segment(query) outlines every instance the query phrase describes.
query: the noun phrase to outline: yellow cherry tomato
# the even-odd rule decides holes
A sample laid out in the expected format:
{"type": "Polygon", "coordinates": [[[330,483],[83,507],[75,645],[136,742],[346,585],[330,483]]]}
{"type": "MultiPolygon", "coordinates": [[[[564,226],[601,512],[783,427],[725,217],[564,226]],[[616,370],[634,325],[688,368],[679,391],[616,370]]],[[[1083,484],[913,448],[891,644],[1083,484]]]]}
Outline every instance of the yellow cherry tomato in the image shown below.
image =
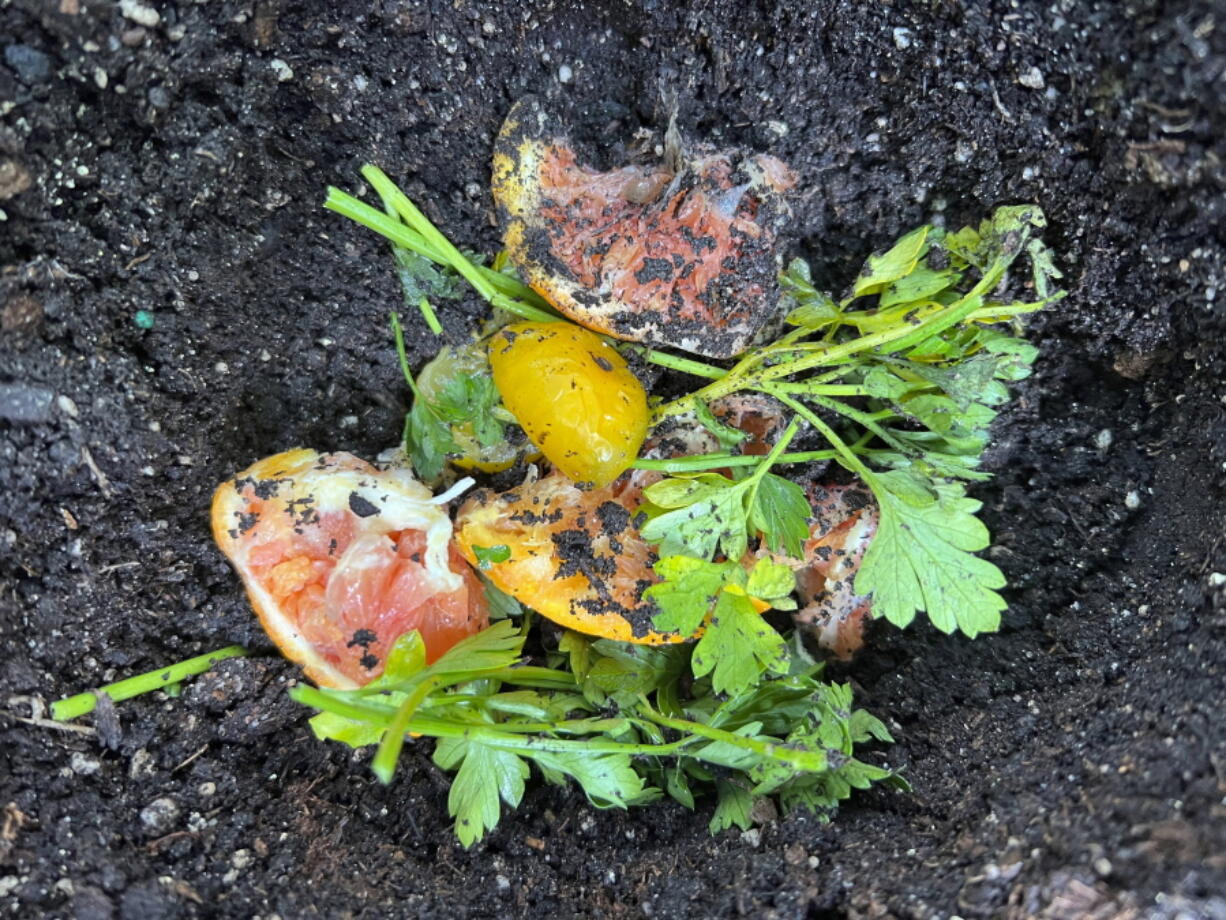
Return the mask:
{"type": "Polygon", "coordinates": [[[499,331],[490,342],[489,355],[494,379],[505,405],[537,447],[559,469],[578,484],[599,487],[610,483],[635,460],[646,434],[648,415],[646,392],[619,353],[594,333],[567,322],[549,323],[515,323],[499,331]]]}

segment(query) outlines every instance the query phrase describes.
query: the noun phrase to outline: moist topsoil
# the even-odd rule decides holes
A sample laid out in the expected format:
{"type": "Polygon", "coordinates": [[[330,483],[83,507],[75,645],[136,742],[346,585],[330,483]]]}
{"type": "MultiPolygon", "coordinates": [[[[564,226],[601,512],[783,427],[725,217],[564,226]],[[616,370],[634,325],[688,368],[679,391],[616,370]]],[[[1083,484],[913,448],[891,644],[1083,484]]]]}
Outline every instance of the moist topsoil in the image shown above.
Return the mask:
{"type": "MultiPolygon", "coordinates": [[[[1226,541],[1226,519],[1225,8],[1211,3],[592,2],[170,3],[17,0],[0,9],[0,912],[81,918],[518,916],[1043,917],[1226,916],[1226,541]],[[469,852],[453,842],[443,776],[414,745],[390,789],[374,782],[364,753],[315,741],[286,691],[297,671],[273,654],[207,527],[212,487],[256,458],[300,444],[372,456],[396,441],[407,400],[386,325],[389,308],[403,305],[383,242],[319,207],[328,183],[356,191],[362,163],[381,164],[455,241],[486,252],[498,246],[488,188],[492,140],[510,104],[529,91],[551,99],[610,164],[662,143],[674,99],[687,137],[778,154],[802,176],[793,232],[824,286],[841,291],[870,252],[924,221],[975,222],[1002,203],[1038,202],[1070,296],[1029,324],[1043,356],[995,428],[991,482],[976,486],[1011,602],[1001,633],[971,641],[922,626],[873,628],[868,651],[839,672],[899,739],[883,753],[915,790],[858,793],[833,821],[771,815],[759,829],[708,836],[711,802],[598,812],[576,790],[533,785],[519,812],[469,852]],[[266,654],[225,664],[170,699],[160,694],[121,704],[73,733],[39,723],[43,702],[237,641],[266,654]]],[[[474,299],[442,316],[450,336],[463,336],[483,307],[474,299]]],[[[423,327],[412,329],[415,365],[434,347],[423,327]]]]}

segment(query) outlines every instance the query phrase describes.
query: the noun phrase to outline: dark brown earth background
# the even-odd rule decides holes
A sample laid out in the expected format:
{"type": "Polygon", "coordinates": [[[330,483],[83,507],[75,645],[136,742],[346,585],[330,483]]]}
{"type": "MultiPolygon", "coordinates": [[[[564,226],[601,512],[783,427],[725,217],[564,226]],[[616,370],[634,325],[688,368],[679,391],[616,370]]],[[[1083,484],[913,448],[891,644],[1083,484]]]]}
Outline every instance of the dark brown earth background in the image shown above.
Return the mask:
{"type": "MultiPolygon", "coordinates": [[[[334,3],[17,0],[0,8],[0,914],[86,918],[522,916],[1031,917],[1226,917],[1226,165],[1226,6],[1220,3],[841,2],[334,3]],[[841,291],[867,254],[923,221],[974,222],[1002,203],[1038,202],[1070,296],[1031,325],[1043,357],[996,430],[992,482],[977,487],[1012,602],[1001,634],[970,642],[923,627],[875,629],[871,649],[842,673],[899,740],[888,753],[915,791],[860,794],[827,826],[804,814],[711,839],[708,802],[692,814],[671,803],[625,813],[594,811],[577,791],[536,786],[487,841],[465,852],[452,839],[443,778],[416,749],[391,788],[377,785],[362,753],[315,741],[285,690],[297,673],[271,652],[207,529],[212,487],[258,457],[299,444],[372,456],[396,440],[407,399],[385,321],[400,297],[385,245],[319,206],[328,183],[356,191],[359,165],[377,162],[460,244],[490,252],[497,244],[488,189],[491,142],[508,107],[525,91],[547,95],[612,163],[648,133],[661,140],[674,90],[689,137],[777,153],[802,175],[795,244],[827,287],[841,291]],[[33,723],[46,701],[234,642],[262,650],[186,685],[180,698],[148,697],[122,704],[98,732],[72,733],[33,723]]],[[[443,320],[457,334],[469,320],[457,310],[443,320]]]]}

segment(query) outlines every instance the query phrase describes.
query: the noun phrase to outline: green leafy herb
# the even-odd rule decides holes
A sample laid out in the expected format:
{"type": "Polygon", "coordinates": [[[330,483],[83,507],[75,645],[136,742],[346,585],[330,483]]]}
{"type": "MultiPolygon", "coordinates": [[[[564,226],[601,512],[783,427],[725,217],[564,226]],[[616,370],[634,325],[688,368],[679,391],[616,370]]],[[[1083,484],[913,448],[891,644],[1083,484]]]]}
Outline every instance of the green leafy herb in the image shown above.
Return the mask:
{"type": "MultiPolygon", "coordinates": [[[[1037,351],[1021,337],[1021,319],[1063,297],[1054,260],[1038,236],[1046,221],[1037,206],[1002,207],[978,225],[954,231],[923,225],[871,257],[841,301],[817,289],[807,263],[794,259],[780,277],[789,326],[774,341],[753,346],[727,368],[650,348],[622,345],[649,362],[703,379],[695,391],[655,407],[653,422],[691,413],[720,444],[712,455],[638,461],[668,476],[644,490],[642,537],[656,545],[659,583],[646,590],[656,628],[695,637],[694,644],[651,649],[567,635],[548,657],[550,669],[502,662],[493,671],[465,673],[410,666],[379,688],[380,698],[297,689],[296,697],[322,710],[315,730],[347,743],[379,739],[374,769],[386,779],[406,730],[441,739],[439,764],[458,771],[451,806],[462,841],[475,841],[520,799],[529,765],[550,782],[577,781],[595,804],[623,807],[666,794],[691,809],[704,791],[717,797],[711,828],[750,827],[754,801],[773,794],[783,806],[826,813],[853,790],[878,781],[901,783],[888,769],[855,759],[854,745],[891,740],[883,723],[851,708],[850,688],[817,680],[821,670],[795,633],[788,639],[762,618],[762,608],[795,609],[793,569],[779,557],[802,557],[812,514],[804,488],[776,472],[784,464],[834,460],[860,478],[876,498],[880,521],[855,580],[856,592],[872,595],[873,615],[904,627],[922,611],[940,630],[974,635],[999,628],[1004,580],[996,566],[976,555],[990,540],[965,485],[988,477],[980,465],[993,421],[1009,399],[1008,384],[1027,377],[1037,351]],[[723,396],[746,391],[771,395],[793,416],[786,432],[765,459],[736,453],[745,437],[717,419],[709,406],[723,396]],[[797,435],[820,438],[826,444],[788,453],[797,435]],[[1028,279],[1011,270],[1020,256],[1030,261],[1028,279]],[[753,560],[747,551],[760,547],[775,555],[753,560]]],[[[377,169],[362,171],[384,201],[385,214],[331,189],[328,206],[370,227],[417,257],[411,280],[423,303],[446,295],[428,285],[462,276],[493,306],[532,320],[556,320],[549,306],[512,276],[463,255],[377,169]],[[427,262],[445,267],[437,278],[419,269],[427,262]]],[[[490,424],[477,435],[495,439],[498,415],[479,384],[467,384],[437,400],[417,401],[406,425],[406,441],[431,469],[454,450],[454,424],[490,424]]],[[[499,546],[479,550],[479,564],[493,564],[499,546]]]]}
{"type": "MultiPolygon", "coordinates": [[[[794,800],[827,816],[852,788],[896,774],[854,758],[853,744],[889,736],[877,720],[850,707],[850,692],[817,680],[817,670],[798,648],[782,643],[770,655],[772,675],[760,681],[741,680],[742,692],[723,695],[713,681],[688,679],[684,672],[685,647],[658,649],[565,635],[556,654],[569,668],[535,667],[522,657],[523,633],[506,620],[458,644],[428,667],[415,632],[396,644],[383,676],[361,690],[339,691],[296,686],[290,696],[318,711],[311,724],[317,736],[354,746],[379,745],[372,767],[383,781],[389,781],[407,735],[437,738],[434,759],[438,767],[455,773],[447,804],[460,842],[468,847],[496,827],[504,810],[519,805],[532,767],[549,783],[575,782],[596,807],[628,808],[668,795],[690,807],[704,791],[717,797],[711,831],[733,826],[750,827],[753,802],[768,794],[794,800]],[[618,700],[616,716],[605,714],[610,696],[618,700]]],[[[773,585],[778,577],[768,569],[758,579],[773,585]]],[[[725,590],[720,599],[746,596],[725,590]]],[[[761,620],[751,605],[747,615],[761,620]]]]}

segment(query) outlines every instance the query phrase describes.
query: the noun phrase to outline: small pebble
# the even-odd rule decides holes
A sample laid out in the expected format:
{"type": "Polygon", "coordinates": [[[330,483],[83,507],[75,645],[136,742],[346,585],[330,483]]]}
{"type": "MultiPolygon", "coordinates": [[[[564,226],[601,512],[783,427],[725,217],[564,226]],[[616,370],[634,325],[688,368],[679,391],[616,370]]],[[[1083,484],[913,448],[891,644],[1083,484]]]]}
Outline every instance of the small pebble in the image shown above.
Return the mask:
{"type": "Polygon", "coordinates": [[[179,805],[172,799],[164,797],[153,800],[140,811],[140,821],[151,831],[157,833],[164,833],[172,827],[179,816],[180,812],[179,805]]]}
{"type": "Polygon", "coordinates": [[[497,889],[500,891],[505,891],[509,890],[511,886],[511,882],[506,876],[499,874],[495,878],[497,889]]]}
{"type": "Polygon", "coordinates": [[[1045,80],[1042,71],[1037,67],[1032,66],[1031,68],[1018,76],[1017,82],[1028,89],[1041,90],[1045,88],[1045,80]]]}
{"type": "Polygon", "coordinates": [[[120,0],[119,7],[121,15],[143,27],[152,28],[160,25],[160,15],[157,10],[136,0],[120,0]]]}
{"type": "Polygon", "coordinates": [[[1111,446],[1113,442],[1113,432],[1109,429],[1102,429],[1096,436],[1094,441],[1096,448],[1100,451],[1107,451],[1111,446]]]}
{"type": "Polygon", "coordinates": [[[294,75],[294,71],[284,60],[277,58],[270,61],[270,66],[274,73],[278,82],[287,82],[293,79],[294,75]]]}
{"type": "Polygon", "coordinates": [[[900,50],[906,50],[912,45],[912,34],[911,30],[903,27],[893,28],[893,38],[895,46],[900,50]]]}
{"type": "Polygon", "coordinates": [[[0,201],[9,199],[29,189],[32,183],[32,177],[28,170],[15,160],[9,159],[0,160],[0,201]]]}
{"type": "Polygon", "coordinates": [[[156,86],[149,89],[147,93],[147,97],[150,104],[154,109],[163,111],[169,108],[171,103],[171,97],[169,92],[164,87],[156,86]]]}
{"type": "Polygon", "coordinates": [[[27,45],[19,44],[14,44],[4,48],[4,61],[16,74],[21,81],[28,85],[39,83],[49,77],[52,71],[52,59],[47,54],[27,45]]]}
{"type": "Polygon", "coordinates": [[[55,394],[49,389],[43,387],[17,383],[0,385],[0,418],[17,424],[39,424],[50,420],[53,401],[55,394]]]}
{"type": "Polygon", "coordinates": [[[1137,510],[1141,505],[1141,499],[1138,491],[1134,490],[1130,490],[1124,497],[1124,504],[1127,509],[1133,511],[1137,510]]]}
{"type": "Polygon", "coordinates": [[[79,411],[74,401],[69,397],[65,395],[59,395],[56,400],[56,405],[62,413],[74,419],[79,418],[79,411]]]}
{"type": "Polygon", "coordinates": [[[1209,586],[1215,588],[1226,585],[1226,573],[1217,572],[1213,572],[1209,574],[1207,581],[1209,586]]]}
{"type": "Polygon", "coordinates": [[[216,784],[210,781],[207,781],[200,784],[197,791],[201,797],[212,797],[216,792],[216,784]]]}
{"type": "Polygon", "coordinates": [[[570,83],[573,78],[573,72],[570,66],[564,64],[559,67],[558,74],[558,78],[561,83],[566,84],[570,83]]]}

